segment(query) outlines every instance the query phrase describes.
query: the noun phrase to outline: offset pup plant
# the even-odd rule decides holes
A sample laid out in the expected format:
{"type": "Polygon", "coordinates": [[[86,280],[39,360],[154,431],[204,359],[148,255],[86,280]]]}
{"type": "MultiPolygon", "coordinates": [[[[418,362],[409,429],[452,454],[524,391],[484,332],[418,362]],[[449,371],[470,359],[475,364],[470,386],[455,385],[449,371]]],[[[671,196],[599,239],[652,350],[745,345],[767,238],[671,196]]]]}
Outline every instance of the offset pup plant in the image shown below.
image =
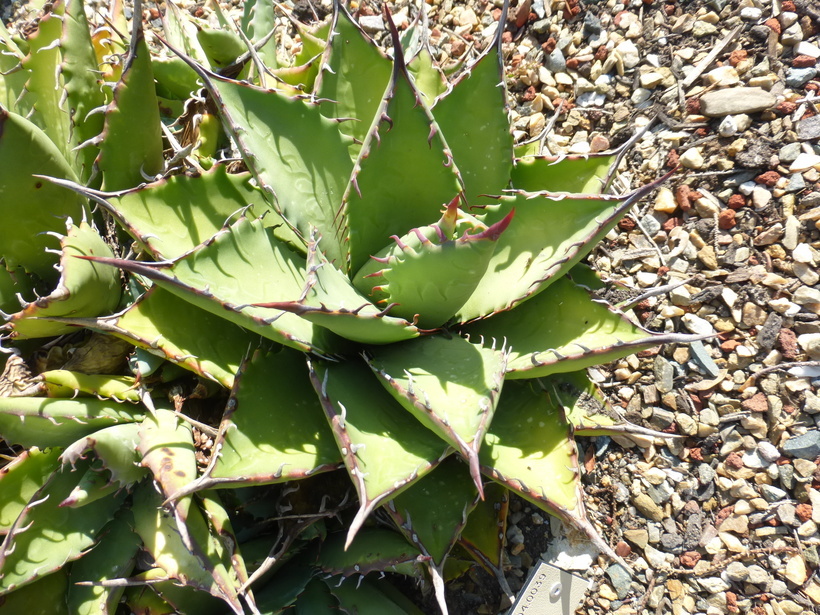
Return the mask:
{"type": "Polygon", "coordinates": [[[130,32],[117,2],[102,28],[89,29],[81,0],[50,4],[34,34],[24,41],[0,29],[0,167],[0,211],[20,223],[0,227],[0,292],[5,348],[23,356],[37,349],[35,339],[50,338],[36,374],[11,378],[19,357],[9,358],[0,409],[0,435],[16,454],[0,475],[0,597],[6,605],[39,603],[51,613],[144,612],[306,612],[417,613],[416,606],[369,572],[392,572],[431,580],[444,612],[444,582],[479,564],[503,580],[501,557],[509,491],[584,531],[610,557],[618,559],[586,518],[574,435],[643,431],[610,412],[586,377],[585,368],[683,337],[650,333],[591,294],[601,283],[580,261],[654,184],[624,195],[606,196],[616,156],[550,157],[514,145],[508,121],[501,50],[502,16],[494,43],[448,79],[434,63],[421,20],[399,35],[385,9],[393,56],[376,46],[339,3],[327,21],[311,26],[292,21],[302,47],[286,62],[272,37],[277,18],[271,3],[247,1],[242,22],[236,25],[212,3],[216,28],[167,2],[163,45],[148,45],[138,19],[130,32]],[[242,163],[217,161],[218,152],[237,151],[242,163]]]}

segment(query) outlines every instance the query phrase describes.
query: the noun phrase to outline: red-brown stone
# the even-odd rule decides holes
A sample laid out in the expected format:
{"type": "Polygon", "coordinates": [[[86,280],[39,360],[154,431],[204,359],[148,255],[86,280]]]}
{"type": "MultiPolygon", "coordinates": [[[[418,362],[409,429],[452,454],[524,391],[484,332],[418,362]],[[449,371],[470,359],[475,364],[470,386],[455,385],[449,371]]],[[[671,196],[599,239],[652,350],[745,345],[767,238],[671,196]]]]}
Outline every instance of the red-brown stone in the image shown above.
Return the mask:
{"type": "Polygon", "coordinates": [[[745,197],[741,194],[734,194],[730,196],[727,204],[730,209],[735,210],[740,209],[746,205],[746,201],[745,197]]]}
{"type": "Polygon", "coordinates": [[[681,554],[680,559],[681,565],[687,568],[693,568],[701,560],[702,556],[699,552],[695,551],[688,551],[681,554]]]}
{"type": "Polygon", "coordinates": [[[817,59],[807,55],[801,55],[794,58],[791,65],[795,68],[802,68],[813,67],[817,63],[817,59]]]}
{"type": "Polygon", "coordinates": [[[741,404],[741,408],[744,410],[759,413],[763,413],[767,411],[769,406],[766,396],[763,392],[759,392],[750,398],[745,400],[741,404]]]}
{"type": "Polygon", "coordinates": [[[719,212],[718,217],[718,225],[720,229],[724,230],[728,230],[736,226],[736,215],[734,209],[726,209],[719,212]]]}
{"type": "Polygon", "coordinates": [[[738,470],[745,466],[741,456],[735,452],[731,452],[726,458],[724,462],[725,466],[729,468],[734,470],[738,470]]]}
{"type": "Polygon", "coordinates": [[[767,26],[772,30],[778,35],[780,35],[782,31],[781,23],[775,18],[768,18],[763,24],[767,26]]]}
{"type": "Polygon", "coordinates": [[[785,360],[793,360],[798,357],[799,351],[796,334],[791,329],[783,328],[779,331],[778,340],[778,347],[785,360]]]}
{"type": "Polygon", "coordinates": [[[780,174],[775,171],[767,171],[757,176],[754,180],[756,183],[764,185],[768,187],[774,187],[777,182],[780,178],[780,174]]]}

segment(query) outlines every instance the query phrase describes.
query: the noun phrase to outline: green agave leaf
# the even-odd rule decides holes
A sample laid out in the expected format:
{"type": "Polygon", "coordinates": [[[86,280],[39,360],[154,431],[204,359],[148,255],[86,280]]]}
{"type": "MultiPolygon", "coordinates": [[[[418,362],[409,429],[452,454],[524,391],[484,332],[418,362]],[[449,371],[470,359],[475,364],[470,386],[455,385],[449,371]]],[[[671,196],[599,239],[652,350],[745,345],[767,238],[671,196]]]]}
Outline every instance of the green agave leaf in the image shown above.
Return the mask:
{"type": "Polygon", "coordinates": [[[155,590],[156,585],[138,585],[127,587],[124,592],[123,601],[127,608],[133,613],[139,613],[142,615],[175,615],[179,612],[166,601],[157,594],[155,590]]]}
{"type": "Polygon", "coordinates": [[[669,434],[642,427],[628,421],[610,404],[597,385],[589,380],[585,370],[553,374],[539,380],[543,389],[553,402],[559,405],[568,421],[572,424],[574,433],[587,436],[622,434],[627,436],[640,435],[658,438],[667,438],[674,437],[669,434]]]}
{"type": "Polygon", "coordinates": [[[87,469],[80,478],[77,484],[68,495],[60,504],[60,507],[80,508],[86,506],[110,495],[118,490],[118,486],[108,480],[102,469],[96,469],[92,466],[87,469]]]}
{"type": "MultiPolygon", "coordinates": [[[[197,466],[194,443],[190,425],[171,411],[158,409],[144,419],[139,430],[138,450],[142,457],[141,465],[150,470],[155,481],[165,498],[170,498],[197,477],[197,466]]],[[[176,522],[182,534],[183,541],[190,550],[187,522],[192,503],[190,496],[175,499],[170,505],[173,510],[176,522]]]]}
{"type": "Polygon", "coordinates": [[[391,75],[391,64],[389,60],[371,39],[360,28],[340,2],[335,2],[330,42],[327,46],[323,60],[323,69],[317,79],[316,85],[318,97],[323,100],[320,109],[325,117],[338,120],[353,119],[339,124],[339,131],[353,139],[348,144],[349,156],[356,161],[375,115],[380,106],[391,75]]]}
{"type": "Polygon", "coordinates": [[[102,613],[114,613],[125,589],[124,587],[113,587],[77,585],[82,582],[99,582],[128,576],[133,569],[141,543],[139,536],[134,532],[134,522],[133,513],[127,508],[123,508],[99,532],[97,545],[88,553],[72,565],[70,572],[70,584],[66,591],[69,612],[75,615],[98,615],[102,613]]]}
{"type": "Polygon", "coordinates": [[[319,396],[347,468],[359,495],[360,508],[350,527],[347,538],[349,544],[371,511],[385,500],[394,496],[434,468],[446,454],[443,443],[404,411],[379,384],[364,364],[349,361],[345,363],[318,362],[310,364],[310,375],[313,386],[319,396]]]}
{"type": "Polygon", "coordinates": [[[385,506],[407,539],[417,546],[422,553],[432,558],[431,565],[440,569],[467,522],[468,516],[479,500],[479,494],[469,477],[469,472],[466,466],[454,457],[450,457],[429,474],[389,502],[385,506]]]}
{"type": "Polygon", "coordinates": [[[40,16],[37,29],[33,36],[28,38],[29,53],[22,63],[29,76],[26,86],[27,103],[35,110],[31,118],[48,136],[64,157],[69,158],[69,113],[61,107],[61,98],[63,94],[63,80],[59,70],[62,58],[60,47],[60,39],[62,34],[65,3],[55,3],[40,16]]]}
{"type": "Polygon", "coordinates": [[[342,136],[335,122],[322,117],[318,105],[298,97],[292,98],[272,90],[265,90],[218,76],[187,60],[198,73],[216,102],[225,127],[237,144],[247,166],[278,212],[304,237],[309,237],[311,225],[317,227],[322,235],[321,249],[331,261],[339,263],[346,261],[346,246],[336,232],[337,209],[352,169],[352,163],[346,151],[347,139],[342,136]]]}
{"type": "Polygon", "coordinates": [[[458,197],[450,202],[442,218],[437,224],[415,229],[401,238],[394,238],[395,243],[372,257],[355,275],[353,282],[360,291],[371,297],[375,304],[392,307],[391,312],[426,328],[436,328],[447,322],[472,294],[484,275],[500,236],[508,226],[513,216],[512,212],[494,225],[471,235],[465,231],[461,237],[451,239],[451,229],[455,227],[458,197]]]}
{"type": "Polygon", "coordinates": [[[23,511],[27,504],[38,490],[58,466],[60,451],[57,447],[43,451],[33,448],[23,452],[12,461],[0,470],[0,535],[5,536],[14,522],[23,511]]]}
{"type": "Polygon", "coordinates": [[[435,64],[432,56],[427,45],[423,45],[410,61],[408,61],[407,66],[408,71],[412,77],[414,83],[419,92],[423,97],[428,106],[432,106],[436,98],[445,93],[448,88],[447,82],[442,72],[435,64]]]}
{"type": "Polygon", "coordinates": [[[144,416],[142,410],[126,404],[120,404],[106,400],[89,399],[77,400],[36,398],[32,397],[16,398],[8,398],[0,397],[0,436],[10,444],[19,444],[26,447],[36,446],[42,448],[54,446],[64,447],[100,429],[121,423],[128,423],[141,420],[144,416]]]}
{"type": "Polygon", "coordinates": [[[356,613],[360,615],[422,615],[421,611],[407,598],[388,583],[373,581],[367,578],[359,584],[351,579],[336,586],[337,580],[332,578],[325,581],[333,594],[339,601],[340,607],[346,612],[356,613]]]}
{"type": "MultiPolygon", "coordinates": [[[[239,35],[229,30],[222,29],[200,28],[196,35],[209,67],[213,69],[223,68],[232,64],[243,54],[247,52],[247,47],[239,35]]],[[[204,64],[204,58],[193,57],[199,62],[204,64]]],[[[186,54],[192,55],[190,51],[186,49],[186,54]]]]}
{"type": "MultiPolygon", "coordinates": [[[[156,568],[137,576],[137,580],[143,580],[151,583],[150,587],[157,595],[156,601],[145,597],[141,598],[156,609],[158,614],[176,615],[180,613],[195,613],[199,615],[226,615],[225,603],[220,599],[192,585],[181,585],[174,581],[162,579],[168,578],[163,570],[156,568]]],[[[154,615],[154,610],[149,614],[154,615]]],[[[133,612],[143,613],[137,610],[133,612]]]]}
{"type": "Polygon", "coordinates": [[[199,501],[213,535],[220,543],[230,560],[231,566],[238,583],[244,585],[248,580],[246,564],[243,556],[238,547],[238,540],[234,531],[229,515],[222,502],[216,490],[210,490],[199,494],[199,501]]]}
{"type": "Polygon", "coordinates": [[[502,568],[502,560],[504,549],[504,540],[506,533],[509,498],[508,490],[499,483],[491,483],[484,486],[484,499],[479,501],[468,517],[466,525],[461,532],[458,543],[463,548],[483,567],[489,572],[498,576],[502,568]]]}
{"type": "Polygon", "coordinates": [[[102,115],[90,112],[105,105],[105,96],[101,88],[102,82],[86,16],[83,0],[69,0],[63,17],[61,45],[62,55],[61,73],[65,82],[66,107],[70,121],[70,138],[67,155],[81,181],[86,184],[92,176],[94,161],[98,153],[98,148],[92,145],[94,138],[102,132],[104,125],[104,119],[102,115]],[[72,150],[82,144],[87,144],[76,152],[72,150]]]}
{"type": "Polygon", "coordinates": [[[0,312],[9,313],[19,309],[20,307],[20,302],[17,295],[24,296],[31,296],[33,288],[33,281],[25,272],[22,268],[18,268],[11,272],[4,267],[0,265],[0,312]]]}
{"type": "Polygon", "coordinates": [[[516,189],[530,191],[548,190],[553,193],[562,192],[577,194],[601,194],[603,187],[603,183],[616,157],[610,154],[592,154],[594,155],[550,156],[530,156],[516,159],[511,175],[512,184],[516,189]]]}
{"type": "Polygon", "coordinates": [[[323,543],[319,563],[320,568],[324,573],[346,577],[361,575],[365,575],[371,572],[396,572],[412,576],[419,576],[418,563],[422,553],[417,546],[409,543],[398,533],[389,529],[374,527],[364,527],[351,543],[346,545],[344,536],[340,533],[333,534],[323,543]]]}
{"type": "Polygon", "coordinates": [[[194,553],[187,549],[180,533],[181,527],[160,508],[161,500],[151,485],[145,483],[134,492],[133,510],[135,519],[135,530],[141,537],[145,550],[153,557],[155,565],[164,571],[166,578],[173,579],[179,584],[192,587],[211,594],[227,603],[233,612],[241,615],[243,611],[236,592],[237,582],[230,569],[229,558],[222,548],[218,538],[213,535],[203,514],[197,506],[192,506],[187,517],[185,530],[195,547],[194,553]]]}
{"type": "Polygon", "coordinates": [[[271,314],[271,310],[252,306],[263,302],[289,301],[301,295],[304,285],[304,259],[275,238],[260,220],[249,220],[243,217],[228,228],[221,231],[197,250],[177,261],[170,267],[166,264],[152,264],[114,259],[99,259],[99,261],[151,279],[159,286],[198,307],[275,341],[300,350],[311,350],[325,354],[323,348],[329,338],[310,323],[293,314],[282,312],[271,314]]]}
{"type": "Polygon", "coordinates": [[[345,274],[338,270],[318,252],[317,243],[312,239],[309,243],[305,289],[299,301],[259,304],[265,307],[283,310],[294,313],[315,324],[322,326],[347,339],[366,344],[387,344],[413,338],[419,335],[418,328],[406,320],[387,315],[387,310],[381,310],[368,301],[353,285],[345,274]]]}
{"type": "Polygon", "coordinates": [[[112,191],[132,188],[144,182],[144,175],[152,176],[161,172],[164,166],[160,116],[149,52],[142,29],[140,20],[133,20],[136,30],[132,35],[132,43],[121,78],[114,90],[113,100],[105,112],[105,127],[100,139],[100,152],[96,163],[103,174],[103,188],[112,191]]]}
{"type": "Polygon", "coordinates": [[[541,380],[544,391],[561,406],[567,419],[573,426],[574,431],[586,435],[599,435],[599,429],[602,433],[607,429],[624,422],[610,405],[599,389],[588,377],[585,370],[550,375],[541,380]]]}
{"type": "Polygon", "coordinates": [[[41,373],[39,377],[45,386],[49,397],[57,397],[72,398],[76,396],[92,396],[110,399],[120,402],[125,401],[135,403],[142,401],[134,378],[127,376],[119,376],[87,374],[66,370],[51,370],[41,373]]]}
{"type": "Polygon", "coordinates": [[[480,453],[482,471],[496,481],[547,511],[566,520],[582,514],[582,497],[576,448],[571,436],[571,425],[563,419],[560,412],[538,388],[529,383],[508,382],[500,402],[495,419],[491,425],[480,453]]]}
{"type": "Polygon", "coordinates": [[[188,488],[200,489],[215,485],[224,487],[274,483],[297,479],[338,468],[341,460],[338,451],[310,382],[303,355],[287,348],[275,353],[257,352],[236,379],[231,401],[226,408],[214,446],[212,463],[205,475],[188,488]]]}
{"type": "Polygon", "coordinates": [[[350,251],[350,271],[358,271],[372,255],[382,251],[391,235],[398,236],[438,218],[441,208],[461,192],[461,182],[451,154],[430,112],[412,82],[403,61],[402,52],[396,40],[395,60],[391,80],[364,141],[342,204],[348,228],[350,251]]]}
{"type": "Polygon", "coordinates": [[[70,319],[66,322],[115,335],[206,378],[216,381],[228,388],[232,387],[235,375],[247,350],[258,343],[258,337],[233,323],[192,305],[183,299],[155,285],[121,314],[95,319],[70,319]]]}
{"type": "Polygon", "coordinates": [[[24,613],[32,615],[75,615],[68,608],[65,598],[66,592],[70,590],[68,573],[65,568],[47,575],[32,583],[28,584],[17,590],[3,596],[2,607],[9,613],[24,613]]]}
{"type": "Polygon", "coordinates": [[[481,479],[478,469],[478,451],[494,412],[503,384],[506,367],[506,356],[503,352],[475,345],[460,337],[438,335],[421,338],[410,342],[371,349],[370,365],[380,381],[396,400],[425,426],[458,450],[468,462],[475,486],[481,491],[481,479]]]}
{"type": "MultiPolygon", "coordinates": [[[[241,28],[247,38],[255,44],[260,42],[275,29],[276,23],[275,3],[262,0],[249,0],[245,2],[243,16],[241,22],[241,28]]],[[[268,69],[274,69],[278,66],[275,37],[271,37],[264,45],[257,50],[258,55],[268,69]]]]}
{"type": "MultiPolygon", "coordinates": [[[[54,471],[32,498],[13,524],[0,547],[0,568],[4,571],[0,581],[0,597],[62,567],[65,563],[79,558],[93,545],[100,530],[122,504],[125,495],[100,499],[80,509],[59,506],[76,484],[77,474],[72,470],[64,467],[54,471]]],[[[82,474],[88,467],[88,462],[81,462],[76,469],[82,474]]]]}
{"type": "Polygon", "coordinates": [[[669,341],[682,341],[689,336],[654,335],[628,320],[622,313],[614,312],[605,303],[592,300],[586,291],[564,277],[553,282],[548,293],[541,293],[514,309],[465,327],[465,331],[473,338],[480,335],[485,339],[505,339],[510,349],[507,379],[541,377],[552,373],[573,371],[615,359],[669,341]]]}
{"type": "Polygon", "coordinates": [[[315,572],[315,553],[309,552],[303,552],[288,560],[284,566],[266,583],[256,590],[254,594],[259,610],[264,615],[277,615],[294,603],[305,588],[313,579],[315,572]]]}
{"type": "Polygon", "coordinates": [[[471,206],[495,202],[480,196],[499,194],[508,187],[513,157],[513,140],[507,115],[506,92],[501,49],[501,40],[504,29],[505,16],[501,16],[495,39],[475,62],[465,70],[448,91],[436,101],[433,112],[457,163],[465,188],[464,194],[467,204],[471,206]],[[481,139],[477,138],[476,127],[480,127],[481,139]]]}
{"type": "Polygon", "coordinates": [[[321,69],[323,56],[330,30],[330,20],[326,20],[316,27],[311,28],[300,22],[294,20],[293,24],[299,34],[302,44],[300,49],[294,58],[294,68],[302,69],[299,81],[291,84],[307,92],[314,92],[315,83],[321,69]]]}
{"type": "Polygon", "coordinates": [[[152,57],[152,70],[156,83],[156,94],[158,98],[174,101],[186,101],[203,86],[199,77],[186,62],[177,57],[152,57]]]}
{"type": "Polygon", "coordinates": [[[60,240],[62,252],[59,268],[61,273],[61,279],[55,291],[28,304],[19,312],[9,317],[7,326],[11,331],[10,338],[26,339],[59,335],[73,330],[69,325],[42,319],[52,317],[92,317],[113,310],[118,304],[121,291],[119,276],[116,270],[83,258],[88,256],[103,257],[113,256],[112,252],[94,228],[84,221],[75,227],[69,218],[67,233],[60,240]]]}
{"type": "Polygon", "coordinates": [[[295,604],[293,610],[294,615],[331,615],[344,613],[338,607],[338,601],[333,595],[329,587],[323,582],[319,580],[313,580],[308,584],[300,595],[295,604]]]}
{"type": "Polygon", "coordinates": [[[248,208],[247,217],[262,218],[264,227],[272,228],[276,238],[298,247],[305,245],[279,215],[272,211],[259,190],[250,184],[248,173],[228,174],[225,165],[219,165],[198,176],[178,175],[142,186],[134,190],[112,195],[87,193],[89,197],[106,207],[132,236],[136,238],[157,260],[175,260],[211,238],[235,216],[248,208]]]}
{"type": "Polygon", "coordinates": [[[106,483],[115,483],[117,488],[136,483],[147,476],[147,470],[140,466],[141,458],[137,451],[141,426],[137,423],[125,423],[98,430],[66,447],[61,456],[63,464],[76,465],[79,459],[88,457],[89,450],[97,461],[92,470],[102,477],[106,483]]]}
{"type": "Polygon", "coordinates": [[[536,382],[508,382],[481,452],[482,471],[488,476],[544,510],[583,531],[599,550],[628,569],[629,565],[612,550],[608,543],[604,541],[587,518],[584,506],[584,496],[580,481],[580,470],[575,443],[572,437],[573,426],[564,418],[561,408],[555,405],[536,382]]]}
{"type": "Polygon", "coordinates": [[[29,74],[24,70],[20,70],[25,54],[19,48],[2,22],[0,22],[0,106],[9,109],[15,109],[20,113],[26,115],[31,109],[30,105],[20,99],[25,91],[25,84],[29,74]]]}
{"type": "Polygon", "coordinates": [[[643,188],[625,198],[583,195],[564,195],[520,193],[504,200],[500,208],[488,214],[486,222],[490,223],[515,210],[515,216],[499,240],[486,272],[474,293],[456,315],[462,322],[484,317],[499,311],[507,310],[542,291],[576,264],[617,222],[646,192],[643,188]]]}
{"type": "MultiPolygon", "coordinates": [[[[204,30],[199,23],[195,22],[190,13],[181,9],[173,3],[169,3],[161,17],[166,40],[172,45],[183,50],[189,56],[202,64],[208,61],[207,52],[200,36],[204,30]]],[[[207,28],[208,32],[226,33],[226,29],[207,28]]],[[[245,51],[244,45],[239,38],[241,49],[237,55],[245,51]]]]}
{"type": "Polygon", "coordinates": [[[6,268],[11,269],[21,266],[47,280],[53,280],[56,276],[53,266],[56,260],[53,255],[46,253],[46,248],[54,248],[56,241],[44,233],[65,231],[64,217],[82,218],[82,198],[33,175],[42,174],[76,181],[77,177],[60,151],[42,130],[24,118],[0,107],[0,169],[0,216],[5,220],[15,220],[14,224],[0,224],[0,255],[4,259],[6,268]],[[26,216],[19,215],[20,203],[26,203],[26,216]]]}

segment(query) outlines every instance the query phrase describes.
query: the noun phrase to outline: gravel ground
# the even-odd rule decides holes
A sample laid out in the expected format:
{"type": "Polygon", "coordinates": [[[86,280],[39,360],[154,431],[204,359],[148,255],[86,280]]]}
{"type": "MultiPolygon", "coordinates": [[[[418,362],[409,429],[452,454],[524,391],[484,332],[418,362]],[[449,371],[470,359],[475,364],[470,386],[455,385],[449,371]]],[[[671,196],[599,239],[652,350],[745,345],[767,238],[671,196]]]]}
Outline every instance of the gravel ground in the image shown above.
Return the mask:
{"type": "MultiPolygon", "coordinates": [[[[506,577],[514,592],[521,587],[531,566],[542,555],[595,581],[578,613],[633,613],[795,615],[820,611],[819,553],[820,495],[820,277],[817,266],[820,259],[820,6],[808,0],[579,1],[519,0],[504,38],[516,139],[544,136],[545,152],[582,154],[617,147],[641,128],[647,129],[627,157],[619,179],[624,187],[635,187],[677,167],[674,177],[613,230],[588,261],[622,292],[638,298],[635,315],[651,330],[715,334],[701,342],[646,351],[592,371],[611,402],[635,423],[670,434],[670,439],[581,438],[589,514],[609,544],[637,570],[634,578],[526,502],[514,498],[510,506],[506,577]]],[[[428,1],[441,62],[480,50],[492,36],[499,10],[491,1],[428,1]]],[[[449,586],[451,613],[498,614],[510,605],[493,580],[477,571],[449,586]]],[[[383,37],[383,25],[377,11],[365,11],[370,34],[383,37]]],[[[391,3],[399,22],[411,11],[407,2],[391,3]]],[[[0,0],[0,16],[8,21],[14,7],[8,0],[0,0]]],[[[436,612],[432,599],[420,597],[426,612],[436,612]]],[[[181,4],[200,12],[201,2],[181,4]]]]}

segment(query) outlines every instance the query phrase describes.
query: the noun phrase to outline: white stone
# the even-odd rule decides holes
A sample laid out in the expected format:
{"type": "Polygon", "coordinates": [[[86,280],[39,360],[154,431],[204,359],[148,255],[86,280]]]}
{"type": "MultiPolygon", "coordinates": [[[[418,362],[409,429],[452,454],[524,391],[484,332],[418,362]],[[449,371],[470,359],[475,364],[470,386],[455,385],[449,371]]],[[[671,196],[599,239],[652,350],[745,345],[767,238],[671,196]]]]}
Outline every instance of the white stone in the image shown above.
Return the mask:
{"type": "Polygon", "coordinates": [[[709,84],[724,87],[732,86],[737,84],[740,82],[740,78],[735,68],[730,65],[725,65],[709,71],[706,75],[706,78],[709,84]]]}
{"type": "Polygon", "coordinates": [[[806,55],[816,59],[820,57],[820,47],[814,44],[804,41],[802,41],[795,46],[794,51],[794,55],[806,55]]]}
{"type": "Polygon", "coordinates": [[[690,313],[686,313],[681,319],[685,327],[691,332],[700,335],[711,335],[715,333],[713,326],[706,320],[697,316],[697,315],[690,313]]]}
{"type": "Polygon", "coordinates": [[[635,68],[640,62],[640,54],[636,45],[630,40],[624,40],[615,47],[615,49],[619,54],[623,62],[624,67],[627,69],[635,68]]]}
{"type": "Polygon", "coordinates": [[[727,115],[721,122],[718,128],[718,132],[720,136],[724,138],[734,136],[739,130],[736,122],[733,116],[727,115]]]}
{"type": "Polygon", "coordinates": [[[752,191],[752,202],[755,209],[759,210],[764,208],[768,205],[772,198],[772,194],[769,190],[762,186],[756,186],[752,191]]]}
{"type": "Polygon", "coordinates": [[[792,257],[797,263],[814,264],[815,260],[814,254],[811,247],[806,243],[799,243],[792,252],[792,257]]]}
{"type": "Polygon", "coordinates": [[[740,14],[741,19],[748,21],[756,21],[761,18],[763,13],[762,9],[755,7],[749,6],[741,9],[740,14]]]}
{"type": "Polygon", "coordinates": [[[792,163],[789,168],[790,172],[803,172],[813,168],[819,170],[820,170],[820,155],[815,154],[801,153],[792,163]]]}
{"type": "Polygon", "coordinates": [[[808,333],[797,336],[798,345],[808,354],[810,359],[815,360],[820,359],[820,333],[808,333]]]}
{"type": "Polygon", "coordinates": [[[699,169],[703,167],[704,163],[703,157],[698,148],[689,148],[680,156],[679,161],[683,167],[691,169],[699,169]]]}

